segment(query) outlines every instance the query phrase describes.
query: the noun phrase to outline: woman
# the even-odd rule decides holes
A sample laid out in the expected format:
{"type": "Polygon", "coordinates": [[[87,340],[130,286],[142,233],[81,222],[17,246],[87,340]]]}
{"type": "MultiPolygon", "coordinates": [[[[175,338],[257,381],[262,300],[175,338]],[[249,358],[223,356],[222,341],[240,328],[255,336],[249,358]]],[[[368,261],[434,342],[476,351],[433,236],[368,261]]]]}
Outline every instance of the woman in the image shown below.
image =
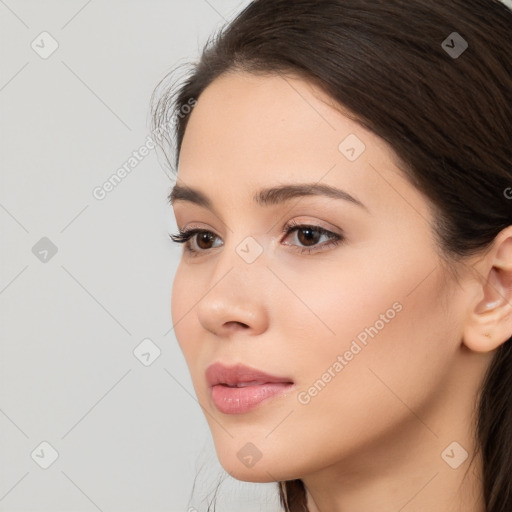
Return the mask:
{"type": "Polygon", "coordinates": [[[381,510],[499,512],[512,511],[512,102],[512,12],[497,0],[256,0],[206,44],[200,60],[179,89],[165,79],[153,93],[153,125],[168,155],[173,143],[177,182],[170,195],[179,232],[171,238],[185,245],[172,290],[172,317],[176,336],[188,364],[197,397],[207,419],[220,463],[236,480],[277,483],[285,511],[335,512],[381,510]]]}

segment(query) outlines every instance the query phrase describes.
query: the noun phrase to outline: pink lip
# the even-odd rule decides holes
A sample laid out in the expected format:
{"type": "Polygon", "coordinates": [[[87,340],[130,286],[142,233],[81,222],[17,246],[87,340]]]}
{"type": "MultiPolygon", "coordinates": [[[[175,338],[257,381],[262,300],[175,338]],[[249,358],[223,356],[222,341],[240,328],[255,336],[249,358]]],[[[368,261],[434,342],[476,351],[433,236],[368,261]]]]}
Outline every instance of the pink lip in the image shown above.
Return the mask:
{"type": "Polygon", "coordinates": [[[209,366],[206,371],[206,378],[207,382],[210,387],[220,384],[234,385],[245,382],[257,381],[267,383],[293,383],[291,378],[274,376],[253,368],[240,364],[229,367],[217,362],[209,366]]]}
{"type": "Polygon", "coordinates": [[[295,385],[289,377],[277,377],[240,364],[228,368],[220,363],[214,363],[206,369],[206,378],[210,391],[212,400],[219,411],[226,414],[241,414],[249,411],[265,400],[283,393],[295,385]],[[255,381],[259,383],[242,387],[229,387],[241,383],[249,383],[255,381]]]}

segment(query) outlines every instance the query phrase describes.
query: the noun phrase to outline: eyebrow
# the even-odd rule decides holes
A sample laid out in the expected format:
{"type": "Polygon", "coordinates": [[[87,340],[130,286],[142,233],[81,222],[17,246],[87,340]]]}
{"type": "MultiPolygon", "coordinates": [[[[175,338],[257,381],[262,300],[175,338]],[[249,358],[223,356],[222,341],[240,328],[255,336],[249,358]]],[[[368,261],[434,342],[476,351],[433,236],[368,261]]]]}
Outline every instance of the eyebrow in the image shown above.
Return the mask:
{"type": "MultiPolygon", "coordinates": [[[[304,183],[300,184],[290,184],[272,187],[259,190],[253,197],[254,202],[261,206],[269,206],[278,204],[292,199],[297,197],[318,196],[325,196],[336,199],[348,201],[364,209],[368,210],[366,206],[360,201],[345,191],[325,184],[313,183],[304,183]]],[[[203,192],[188,186],[176,184],[171,191],[168,197],[168,201],[173,206],[175,202],[182,201],[187,201],[208,209],[214,210],[212,202],[203,192]]]]}

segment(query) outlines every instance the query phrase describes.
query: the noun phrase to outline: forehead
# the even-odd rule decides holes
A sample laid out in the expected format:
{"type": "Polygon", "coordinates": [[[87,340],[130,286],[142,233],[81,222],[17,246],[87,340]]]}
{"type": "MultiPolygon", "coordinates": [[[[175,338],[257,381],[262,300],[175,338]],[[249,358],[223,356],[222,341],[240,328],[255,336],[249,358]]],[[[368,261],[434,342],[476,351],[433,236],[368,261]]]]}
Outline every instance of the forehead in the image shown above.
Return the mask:
{"type": "Polygon", "coordinates": [[[373,210],[394,208],[393,202],[409,203],[406,209],[422,208],[423,197],[408,181],[395,163],[395,154],[387,143],[346,115],[320,89],[298,77],[274,75],[258,76],[247,73],[230,73],[217,78],[201,94],[190,116],[181,149],[177,175],[190,187],[211,191],[210,196],[223,195],[222,199],[233,198],[243,192],[244,198],[252,198],[254,190],[279,184],[302,182],[322,182],[345,190],[357,197],[373,210]],[[347,152],[351,145],[355,149],[356,155],[347,152]]]}
{"type": "MultiPolygon", "coordinates": [[[[209,169],[235,168],[236,172],[260,175],[268,170],[284,173],[303,167],[307,169],[322,168],[327,171],[340,156],[339,144],[350,134],[355,134],[365,143],[365,158],[378,150],[381,143],[373,134],[364,130],[354,121],[339,113],[326,103],[328,99],[320,91],[301,79],[276,75],[258,76],[246,73],[229,73],[215,79],[201,94],[190,116],[182,144],[178,169],[188,171],[206,163],[209,169]]],[[[384,154],[374,154],[374,159],[382,160],[384,154]]]]}
{"type": "Polygon", "coordinates": [[[329,104],[333,102],[318,89],[300,78],[278,75],[262,76],[245,73],[232,73],[223,75],[212,82],[199,97],[198,102],[190,117],[185,136],[192,131],[196,135],[195,148],[224,150],[229,149],[229,156],[242,151],[249,151],[252,158],[257,156],[259,160],[278,157],[283,151],[295,152],[299,156],[307,151],[330,148],[336,155],[341,135],[350,133],[361,128],[357,123],[338,113],[329,104]]]}

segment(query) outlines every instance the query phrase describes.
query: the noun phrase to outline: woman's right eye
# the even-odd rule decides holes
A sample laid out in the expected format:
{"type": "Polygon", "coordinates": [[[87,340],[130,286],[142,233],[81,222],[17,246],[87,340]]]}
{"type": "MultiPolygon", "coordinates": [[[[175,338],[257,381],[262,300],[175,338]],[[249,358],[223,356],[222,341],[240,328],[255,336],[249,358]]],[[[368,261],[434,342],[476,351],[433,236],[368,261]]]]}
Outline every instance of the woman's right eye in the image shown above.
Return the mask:
{"type": "Polygon", "coordinates": [[[191,255],[195,256],[199,253],[206,251],[213,247],[203,247],[202,244],[208,245],[216,236],[213,232],[197,228],[186,230],[181,230],[176,234],[169,234],[170,237],[175,243],[184,244],[185,251],[191,255]],[[196,244],[199,248],[199,250],[192,247],[191,241],[195,239],[196,244]],[[196,235],[201,235],[197,237],[196,235]]]}

